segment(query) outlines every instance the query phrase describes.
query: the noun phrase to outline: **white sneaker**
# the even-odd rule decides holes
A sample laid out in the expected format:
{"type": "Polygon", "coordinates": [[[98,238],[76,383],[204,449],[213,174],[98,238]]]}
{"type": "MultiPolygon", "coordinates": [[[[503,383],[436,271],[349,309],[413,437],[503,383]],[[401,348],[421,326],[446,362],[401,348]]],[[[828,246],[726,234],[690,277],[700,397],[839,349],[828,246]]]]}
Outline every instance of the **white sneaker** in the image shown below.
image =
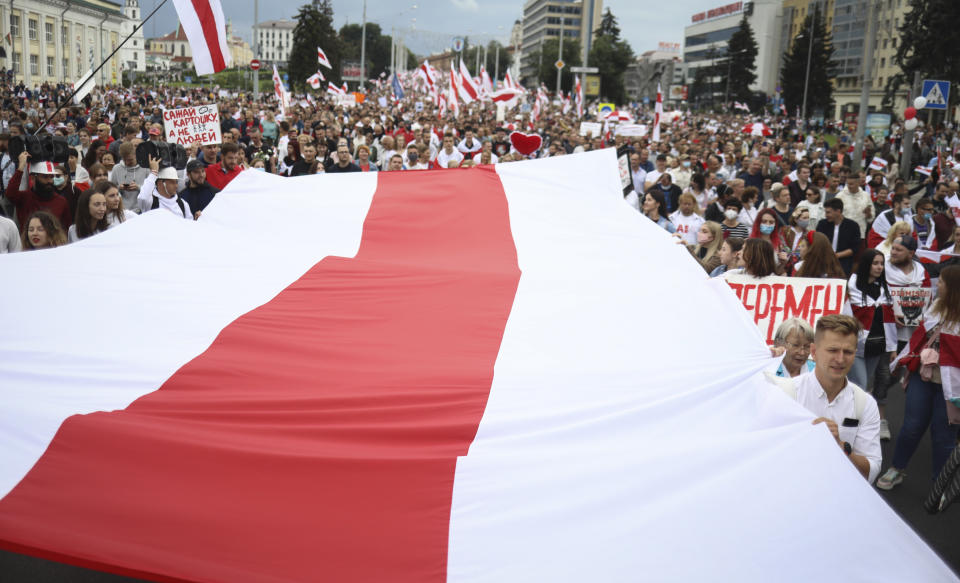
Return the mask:
{"type": "Polygon", "coordinates": [[[879,433],[879,438],[882,440],[891,440],[891,435],[887,419],[881,419],[879,433]]]}
{"type": "Polygon", "coordinates": [[[891,467],[877,480],[876,484],[877,488],[884,490],[892,490],[897,485],[902,482],[905,477],[906,473],[891,467]]]}

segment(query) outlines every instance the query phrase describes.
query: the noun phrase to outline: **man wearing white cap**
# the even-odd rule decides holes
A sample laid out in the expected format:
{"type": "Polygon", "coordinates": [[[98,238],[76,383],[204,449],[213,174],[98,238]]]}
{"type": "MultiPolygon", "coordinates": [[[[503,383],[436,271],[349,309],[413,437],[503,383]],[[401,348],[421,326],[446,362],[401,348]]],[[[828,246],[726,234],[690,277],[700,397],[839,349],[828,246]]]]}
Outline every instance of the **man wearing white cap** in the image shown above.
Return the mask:
{"type": "Polygon", "coordinates": [[[157,209],[164,209],[179,217],[187,219],[194,219],[188,203],[177,195],[179,177],[175,168],[171,167],[159,168],[160,160],[151,156],[149,160],[151,172],[144,181],[143,185],[138,195],[138,204],[141,214],[157,209]]]}
{"type": "Polygon", "coordinates": [[[29,172],[33,179],[33,188],[30,188],[25,176],[30,155],[25,151],[20,154],[18,167],[8,183],[5,196],[15,205],[18,222],[22,230],[29,215],[38,210],[46,210],[58,218],[65,230],[72,224],[73,220],[68,201],[64,197],[57,193],[53,186],[53,178],[56,172],[55,165],[48,161],[41,161],[30,164],[29,172]]]}

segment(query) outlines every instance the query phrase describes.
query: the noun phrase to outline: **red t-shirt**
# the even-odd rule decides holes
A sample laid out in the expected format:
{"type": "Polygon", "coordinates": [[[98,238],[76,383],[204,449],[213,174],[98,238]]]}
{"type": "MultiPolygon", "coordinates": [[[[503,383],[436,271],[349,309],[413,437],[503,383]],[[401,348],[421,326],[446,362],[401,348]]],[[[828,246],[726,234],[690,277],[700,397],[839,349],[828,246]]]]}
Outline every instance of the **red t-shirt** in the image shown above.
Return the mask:
{"type": "Polygon", "coordinates": [[[222,190],[243,170],[239,165],[235,166],[232,171],[226,172],[221,163],[216,163],[206,167],[206,178],[208,183],[218,190],[222,190]]]}

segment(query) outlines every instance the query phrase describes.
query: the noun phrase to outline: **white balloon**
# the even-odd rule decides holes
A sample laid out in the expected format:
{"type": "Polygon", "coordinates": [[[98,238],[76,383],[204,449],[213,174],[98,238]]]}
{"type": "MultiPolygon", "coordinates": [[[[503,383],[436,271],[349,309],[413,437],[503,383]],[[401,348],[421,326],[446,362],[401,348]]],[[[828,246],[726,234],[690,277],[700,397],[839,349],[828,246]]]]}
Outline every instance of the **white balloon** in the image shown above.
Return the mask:
{"type": "Polygon", "coordinates": [[[911,131],[916,129],[918,125],[918,121],[916,118],[912,118],[905,121],[904,126],[906,130],[911,131]]]}
{"type": "Polygon", "coordinates": [[[923,96],[919,96],[914,99],[913,104],[916,109],[922,109],[926,106],[927,102],[926,98],[923,96]]]}

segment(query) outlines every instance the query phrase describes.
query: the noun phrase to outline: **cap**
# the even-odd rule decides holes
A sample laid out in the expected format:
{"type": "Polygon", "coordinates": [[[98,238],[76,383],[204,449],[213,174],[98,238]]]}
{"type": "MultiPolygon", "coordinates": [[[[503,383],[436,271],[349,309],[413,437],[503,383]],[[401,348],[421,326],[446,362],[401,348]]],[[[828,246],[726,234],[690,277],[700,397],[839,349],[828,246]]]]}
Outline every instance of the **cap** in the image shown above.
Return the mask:
{"type": "Polygon", "coordinates": [[[162,133],[160,129],[155,127],[151,127],[148,131],[149,135],[161,135],[161,133],[162,133]]]}
{"type": "Polygon", "coordinates": [[[163,180],[179,180],[179,177],[175,168],[171,167],[166,167],[159,170],[158,179],[163,180]]]}
{"type": "Polygon", "coordinates": [[[199,169],[205,169],[202,163],[198,160],[194,159],[189,162],[186,166],[186,171],[189,173],[199,169]]]}
{"type": "MultiPolygon", "coordinates": [[[[911,251],[914,252],[917,250],[918,245],[916,239],[909,235],[905,235],[899,238],[899,244],[911,251]]],[[[895,243],[897,242],[895,239],[895,243]]]]}
{"type": "Polygon", "coordinates": [[[30,173],[35,174],[48,175],[52,175],[56,174],[55,170],[55,166],[52,162],[48,161],[43,161],[31,164],[30,169],[30,173]]]}

